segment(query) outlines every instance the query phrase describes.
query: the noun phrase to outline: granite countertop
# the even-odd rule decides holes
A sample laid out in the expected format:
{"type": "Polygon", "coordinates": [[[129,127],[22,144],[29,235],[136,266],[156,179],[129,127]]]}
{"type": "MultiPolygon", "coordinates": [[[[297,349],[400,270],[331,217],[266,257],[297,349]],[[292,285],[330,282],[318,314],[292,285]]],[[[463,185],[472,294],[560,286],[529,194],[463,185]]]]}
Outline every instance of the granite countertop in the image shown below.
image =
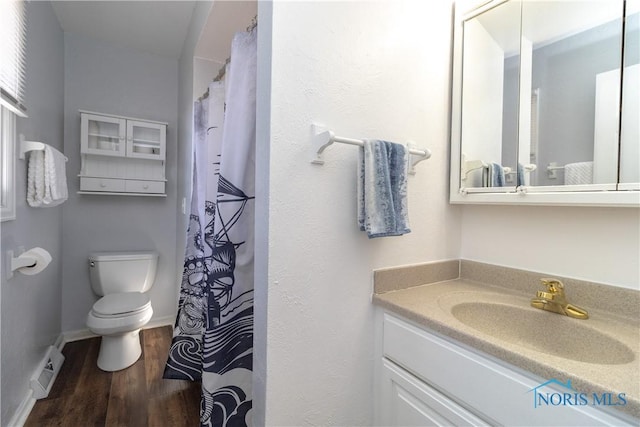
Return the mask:
{"type": "MultiPolygon", "coordinates": [[[[585,307],[589,313],[589,320],[579,320],[533,308],[530,303],[531,296],[518,291],[466,279],[455,279],[376,294],[372,297],[375,304],[436,332],[546,379],[570,380],[577,391],[587,393],[612,393],[614,397],[625,392],[626,404],[614,408],[640,419],[640,323],[637,318],[600,311],[591,307],[585,307]],[[548,352],[525,339],[518,339],[518,333],[502,336],[508,328],[493,328],[491,314],[478,323],[485,323],[480,329],[488,332],[483,332],[462,322],[452,314],[451,307],[468,302],[477,302],[517,306],[518,313],[540,319],[538,341],[546,340],[548,352]],[[602,347],[586,342],[584,351],[580,346],[564,349],[561,336],[578,332],[582,328],[594,329],[605,336],[598,334],[602,347]],[[610,363],[593,363],[604,357],[612,359],[610,363]],[[566,353],[568,357],[554,355],[556,348],[566,353]],[[580,354],[582,361],[572,360],[573,354],[580,354]]],[[[530,322],[523,326],[532,329],[530,322]]],[[[523,321],[514,318],[514,324],[523,321]]]]}

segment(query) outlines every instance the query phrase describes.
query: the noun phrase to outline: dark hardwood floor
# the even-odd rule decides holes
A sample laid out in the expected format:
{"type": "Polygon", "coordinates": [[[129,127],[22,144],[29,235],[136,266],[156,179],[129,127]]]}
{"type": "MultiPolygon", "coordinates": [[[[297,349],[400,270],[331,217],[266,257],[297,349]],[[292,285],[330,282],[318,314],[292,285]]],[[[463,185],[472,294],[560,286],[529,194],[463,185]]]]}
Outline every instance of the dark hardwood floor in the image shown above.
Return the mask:
{"type": "Polygon", "coordinates": [[[186,381],[161,379],[171,339],[172,328],[167,326],[141,331],[142,356],[135,364],[125,370],[114,372],[101,372],[96,363],[101,338],[97,338],[67,343],[64,348],[65,361],[48,397],[37,401],[24,426],[61,426],[65,427],[86,426],[160,427],[199,426],[200,383],[186,381]]]}

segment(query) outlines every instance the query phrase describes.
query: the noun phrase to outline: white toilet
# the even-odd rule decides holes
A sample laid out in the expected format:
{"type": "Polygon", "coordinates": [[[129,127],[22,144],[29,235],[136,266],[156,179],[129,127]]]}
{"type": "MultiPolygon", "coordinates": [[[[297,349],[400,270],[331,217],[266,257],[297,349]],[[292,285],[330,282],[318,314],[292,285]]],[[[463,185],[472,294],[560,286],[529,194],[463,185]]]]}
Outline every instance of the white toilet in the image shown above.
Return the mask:
{"type": "Polygon", "coordinates": [[[124,369],[135,363],[141,355],[141,347],[139,337],[140,329],[151,320],[153,312],[149,298],[144,292],[148,291],[154,283],[157,268],[158,254],[152,251],[142,252],[98,252],[90,254],[89,259],[90,280],[93,291],[101,297],[93,306],[87,317],[87,326],[94,333],[102,336],[97,366],[104,371],[115,371],[124,369]]]}

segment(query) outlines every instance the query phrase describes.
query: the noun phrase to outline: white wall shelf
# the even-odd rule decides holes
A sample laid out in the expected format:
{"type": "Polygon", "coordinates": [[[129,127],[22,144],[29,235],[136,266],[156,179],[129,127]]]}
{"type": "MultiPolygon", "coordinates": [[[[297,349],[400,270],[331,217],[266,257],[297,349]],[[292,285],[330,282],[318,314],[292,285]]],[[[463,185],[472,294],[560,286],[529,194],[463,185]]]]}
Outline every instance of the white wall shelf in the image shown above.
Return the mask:
{"type": "Polygon", "coordinates": [[[91,191],[78,191],[77,194],[84,195],[91,195],[114,196],[131,196],[154,197],[162,197],[167,198],[166,194],[150,194],[142,193],[120,192],[113,192],[91,191]]]}
{"type": "Polygon", "coordinates": [[[166,196],[165,162],[166,158],[166,133],[167,123],[85,111],[81,110],[81,155],[80,190],[77,194],[113,195],[166,196]]]}

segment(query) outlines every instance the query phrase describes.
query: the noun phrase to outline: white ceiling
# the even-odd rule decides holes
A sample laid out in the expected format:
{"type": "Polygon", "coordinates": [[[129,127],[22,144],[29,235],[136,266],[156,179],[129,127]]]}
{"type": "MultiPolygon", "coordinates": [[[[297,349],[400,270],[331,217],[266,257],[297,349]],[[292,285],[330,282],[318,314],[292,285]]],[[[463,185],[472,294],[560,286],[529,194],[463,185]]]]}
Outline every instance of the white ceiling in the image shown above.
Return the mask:
{"type": "Polygon", "coordinates": [[[186,1],[51,1],[52,5],[63,31],[78,34],[148,52],[178,59],[186,37],[196,1],[184,0],[186,1]]]}
{"type": "Polygon", "coordinates": [[[252,20],[257,14],[257,0],[252,0],[246,1],[242,0],[224,1],[216,0],[213,4],[208,20],[203,30],[196,47],[194,55],[199,58],[203,58],[217,62],[222,63],[229,57],[232,38],[237,31],[244,31],[250,24],[252,20]]]}
{"type": "MultiPolygon", "coordinates": [[[[614,20],[622,16],[622,0],[574,0],[570,1],[530,1],[523,4],[522,15],[522,33],[535,47],[546,44],[614,20]]],[[[507,54],[519,51],[520,41],[520,2],[508,2],[491,9],[477,17],[480,22],[507,54]]]]}

